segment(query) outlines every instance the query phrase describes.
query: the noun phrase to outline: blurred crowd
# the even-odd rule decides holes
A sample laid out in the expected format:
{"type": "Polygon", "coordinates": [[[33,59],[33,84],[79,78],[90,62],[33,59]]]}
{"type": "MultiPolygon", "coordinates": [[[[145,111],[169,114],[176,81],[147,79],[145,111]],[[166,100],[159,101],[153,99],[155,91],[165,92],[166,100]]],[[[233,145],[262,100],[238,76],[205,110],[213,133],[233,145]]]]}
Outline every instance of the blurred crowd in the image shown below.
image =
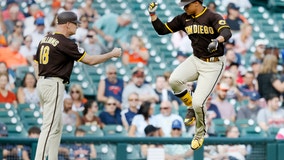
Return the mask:
{"type": "MultiPolygon", "coordinates": [[[[22,104],[34,104],[40,109],[40,102],[36,90],[36,79],[33,72],[26,73],[18,84],[17,70],[23,67],[32,66],[33,60],[39,41],[47,34],[52,33],[56,22],[56,15],[63,11],[74,11],[80,18],[81,23],[75,35],[70,37],[90,54],[102,54],[110,50],[114,47],[120,47],[124,50],[121,60],[123,65],[137,65],[131,69],[131,77],[128,82],[118,76],[118,67],[111,63],[105,66],[104,72],[105,78],[98,81],[95,99],[86,98],[81,84],[72,83],[66,90],[63,109],[63,122],[65,126],[71,126],[75,128],[74,136],[80,137],[85,136],[94,136],[93,131],[104,131],[95,136],[110,135],[114,133],[105,132],[115,125],[114,132],[119,132],[122,136],[139,137],[192,137],[194,132],[194,126],[186,128],[182,121],[186,113],[186,106],[172,92],[168,82],[170,72],[152,77],[153,81],[147,81],[147,67],[151,56],[141,36],[129,34],[130,26],[134,19],[133,15],[129,13],[116,14],[110,13],[101,15],[92,5],[97,2],[93,0],[83,0],[79,6],[73,6],[78,1],[72,0],[46,0],[49,10],[42,10],[38,2],[31,0],[6,0],[5,7],[0,9],[0,103],[10,103],[16,110],[22,104]],[[27,4],[27,9],[22,11],[22,4],[27,4]]],[[[239,10],[249,10],[253,7],[248,0],[237,1],[233,0],[224,0],[221,5],[226,8],[226,13],[221,13],[233,32],[233,36],[225,45],[225,55],[227,62],[225,71],[219,83],[205,105],[207,109],[207,122],[208,136],[222,136],[232,138],[250,135],[247,131],[251,127],[261,129],[255,134],[262,133],[268,137],[270,130],[284,128],[284,115],[283,104],[284,80],[281,54],[281,49],[270,45],[267,39],[253,39],[253,26],[239,10]]],[[[250,152],[249,147],[244,145],[229,146],[223,145],[205,147],[204,157],[208,159],[244,159],[250,152]]],[[[188,145],[140,145],[142,158],[157,152],[150,150],[162,148],[165,159],[192,159],[193,152],[188,145]]],[[[98,157],[98,152],[93,144],[76,144],[72,145],[62,144],[60,152],[60,159],[74,158],[89,159],[98,157]]],[[[172,65],[178,65],[193,53],[186,33],[182,31],[172,34],[171,41],[177,53],[172,65]]],[[[7,158],[14,155],[18,155],[18,148],[22,151],[20,155],[25,160],[30,159],[31,149],[25,146],[9,146],[4,147],[3,156],[7,158]]],[[[37,138],[40,132],[40,126],[29,126],[29,137],[37,138]]],[[[8,125],[2,122],[0,126],[0,136],[9,136],[7,129],[8,125]]],[[[211,0],[206,6],[210,9],[218,12],[218,6],[211,0]]],[[[196,82],[188,83],[188,89],[194,93],[196,82]]]]}

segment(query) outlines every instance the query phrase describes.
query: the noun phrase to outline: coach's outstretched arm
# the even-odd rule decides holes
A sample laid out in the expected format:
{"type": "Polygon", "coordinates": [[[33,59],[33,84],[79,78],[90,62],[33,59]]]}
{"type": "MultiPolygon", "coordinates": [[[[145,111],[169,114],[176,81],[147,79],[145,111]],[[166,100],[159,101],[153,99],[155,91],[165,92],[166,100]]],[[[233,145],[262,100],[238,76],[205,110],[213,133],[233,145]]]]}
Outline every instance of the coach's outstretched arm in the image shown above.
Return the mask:
{"type": "Polygon", "coordinates": [[[172,32],[166,27],[166,26],[158,17],[155,12],[157,10],[158,4],[157,2],[151,2],[148,6],[149,16],[150,14],[152,24],[156,32],[160,35],[164,35],[172,32]]]}
{"type": "Polygon", "coordinates": [[[86,53],[85,54],[81,60],[78,60],[86,64],[93,65],[95,65],[106,61],[110,59],[111,58],[115,57],[116,58],[120,57],[122,52],[121,48],[114,48],[113,50],[107,53],[99,55],[90,55],[86,53]]]}

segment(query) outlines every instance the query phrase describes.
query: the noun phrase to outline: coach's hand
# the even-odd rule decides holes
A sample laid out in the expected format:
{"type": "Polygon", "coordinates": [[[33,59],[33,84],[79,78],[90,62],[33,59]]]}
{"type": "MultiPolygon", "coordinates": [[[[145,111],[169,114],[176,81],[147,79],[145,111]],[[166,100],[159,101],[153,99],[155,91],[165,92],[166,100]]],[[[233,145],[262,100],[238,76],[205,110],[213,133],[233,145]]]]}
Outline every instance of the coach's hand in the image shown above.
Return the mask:
{"type": "Polygon", "coordinates": [[[115,47],[111,52],[113,53],[113,57],[117,57],[116,58],[121,56],[122,52],[122,49],[121,48],[117,48],[115,47]]]}
{"type": "Polygon", "coordinates": [[[157,2],[151,2],[148,6],[148,11],[150,15],[154,15],[156,10],[157,10],[158,4],[157,2]]]}
{"type": "Polygon", "coordinates": [[[213,41],[209,43],[208,48],[207,48],[210,53],[215,52],[217,49],[218,45],[218,41],[219,40],[215,39],[210,40],[213,41]]]}

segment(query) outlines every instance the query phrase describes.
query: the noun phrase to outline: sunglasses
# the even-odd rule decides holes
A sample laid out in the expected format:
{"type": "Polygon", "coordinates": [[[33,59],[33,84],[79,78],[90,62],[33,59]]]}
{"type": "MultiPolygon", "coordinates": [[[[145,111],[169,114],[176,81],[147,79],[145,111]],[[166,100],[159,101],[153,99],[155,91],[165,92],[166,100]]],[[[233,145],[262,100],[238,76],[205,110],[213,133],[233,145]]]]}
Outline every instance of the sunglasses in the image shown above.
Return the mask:
{"type": "Polygon", "coordinates": [[[168,110],[170,108],[168,107],[162,107],[164,108],[160,108],[160,110],[168,110]]]}
{"type": "Polygon", "coordinates": [[[115,107],[116,103],[107,103],[107,105],[114,105],[115,107]]]}
{"type": "Polygon", "coordinates": [[[112,74],[116,75],[118,73],[116,72],[108,72],[109,75],[114,75],[112,74]]]}
{"type": "Polygon", "coordinates": [[[176,131],[174,130],[180,131],[182,129],[176,128],[171,129],[173,130],[176,131]]]}
{"type": "Polygon", "coordinates": [[[232,77],[230,76],[224,76],[225,79],[229,78],[227,79],[232,79],[232,77]]]}
{"type": "Polygon", "coordinates": [[[81,93],[78,91],[71,91],[71,94],[75,93],[79,94],[77,93],[81,93]]]}
{"type": "Polygon", "coordinates": [[[134,98],[132,99],[127,99],[130,101],[139,101],[139,99],[134,98]]]}
{"type": "Polygon", "coordinates": [[[15,25],[16,28],[23,28],[23,25],[15,25]]]}

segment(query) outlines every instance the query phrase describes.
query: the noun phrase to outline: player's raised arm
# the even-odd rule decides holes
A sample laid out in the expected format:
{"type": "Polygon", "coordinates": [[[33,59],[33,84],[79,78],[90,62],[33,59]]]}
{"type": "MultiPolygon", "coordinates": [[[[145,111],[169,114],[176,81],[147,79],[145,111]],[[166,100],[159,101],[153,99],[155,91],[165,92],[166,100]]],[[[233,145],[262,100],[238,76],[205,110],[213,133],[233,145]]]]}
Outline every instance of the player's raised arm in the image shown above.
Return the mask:
{"type": "Polygon", "coordinates": [[[111,58],[115,57],[116,58],[120,57],[122,52],[121,48],[114,48],[113,50],[107,53],[99,55],[93,55],[85,54],[85,55],[80,61],[86,64],[93,65],[95,65],[106,61],[111,58]]]}
{"type": "Polygon", "coordinates": [[[170,33],[172,32],[166,27],[166,26],[158,17],[156,14],[156,11],[158,7],[158,3],[156,2],[151,2],[150,4],[149,2],[148,8],[149,16],[150,14],[152,24],[155,30],[158,34],[163,35],[170,33]]]}

